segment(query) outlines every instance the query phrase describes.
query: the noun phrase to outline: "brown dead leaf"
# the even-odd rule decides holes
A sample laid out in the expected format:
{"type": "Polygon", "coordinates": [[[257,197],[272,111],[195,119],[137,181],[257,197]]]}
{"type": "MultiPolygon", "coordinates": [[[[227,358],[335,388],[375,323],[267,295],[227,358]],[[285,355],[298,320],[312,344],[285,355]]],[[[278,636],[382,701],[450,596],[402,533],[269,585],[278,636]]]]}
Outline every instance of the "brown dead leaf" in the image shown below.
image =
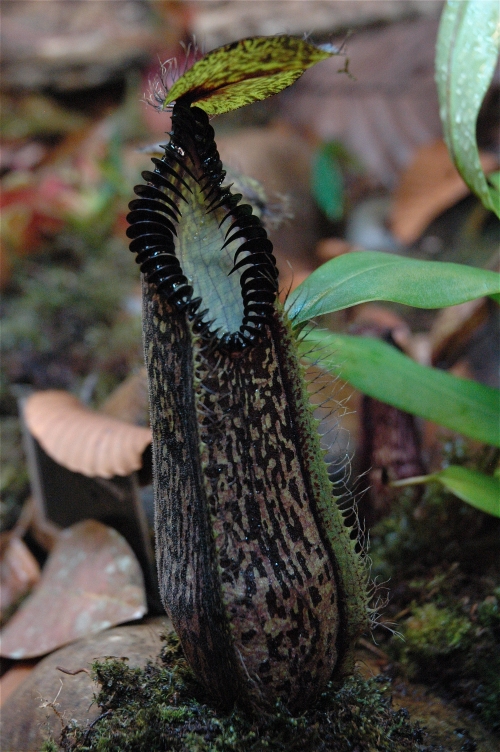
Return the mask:
{"type": "Polygon", "coordinates": [[[2,631],[0,655],[14,659],[26,659],[46,654],[66,644],[121,623],[141,618],[147,611],[142,572],[134,554],[125,540],[117,531],[94,520],[86,520],[62,531],[58,541],[44,568],[40,584],[26,600],[2,631]]]}
{"type": "Polygon", "coordinates": [[[7,534],[0,546],[0,612],[1,616],[39,581],[40,577],[40,568],[36,560],[23,541],[18,536],[7,534]]]}
{"type": "MultiPolygon", "coordinates": [[[[14,2],[2,7],[2,55],[3,61],[2,84],[12,90],[19,89],[73,91],[101,85],[111,80],[135,62],[144,61],[145,55],[177,37],[178,28],[176,23],[163,26],[161,32],[157,24],[152,23],[152,14],[130,2],[119,3],[121,7],[118,13],[114,3],[62,3],[14,2]]],[[[95,104],[96,96],[88,104],[95,104]]]]}
{"type": "MultiPolygon", "coordinates": [[[[389,220],[391,230],[397,239],[405,244],[411,244],[417,240],[431,221],[470,193],[469,189],[454,166],[444,141],[440,139],[420,147],[409,166],[403,173],[394,194],[394,200],[389,220]]],[[[497,168],[497,159],[494,154],[482,152],[480,156],[483,169],[487,174],[497,168]]]]}
{"type": "Polygon", "coordinates": [[[90,410],[71,394],[58,390],[50,390],[32,394],[26,401],[24,409],[25,418],[28,428],[48,455],[61,465],[72,471],[91,477],[110,478],[114,476],[126,476],[142,467],[142,453],[151,442],[151,432],[149,428],[133,425],[124,421],[90,410]]]}
{"type": "Polygon", "coordinates": [[[148,424],[149,409],[147,375],[145,367],[129,375],[110,395],[104,403],[100,406],[99,411],[108,416],[136,425],[144,426],[148,424]]]}

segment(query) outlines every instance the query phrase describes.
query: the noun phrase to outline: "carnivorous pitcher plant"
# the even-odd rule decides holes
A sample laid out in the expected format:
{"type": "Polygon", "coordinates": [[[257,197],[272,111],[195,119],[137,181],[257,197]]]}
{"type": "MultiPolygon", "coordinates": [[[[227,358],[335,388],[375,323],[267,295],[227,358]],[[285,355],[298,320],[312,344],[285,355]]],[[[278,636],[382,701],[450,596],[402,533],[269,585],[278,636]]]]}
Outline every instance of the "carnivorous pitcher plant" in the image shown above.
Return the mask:
{"type": "Polygon", "coordinates": [[[154,170],[143,172],[144,184],[135,187],[136,198],[130,205],[128,234],[143,275],[143,317],[153,439],[157,558],[161,595],[192,668],[219,706],[230,707],[237,700],[266,708],[279,699],[295,713],[307,707],[332,677],[342,677],[352,670],[354,641],[368,624],[366,568],[333,495],[298,355],[294,328],[278,299],[278,274],[270,240],[254,210],[227,186],[209,118],[274,94],[294,82],[307,68],[331,56],[332,52],[288,36],[248,38],[210,52],[159,95],[159,108],[172,110],[172,129],[161,159],[153,158],[154,170]]]}

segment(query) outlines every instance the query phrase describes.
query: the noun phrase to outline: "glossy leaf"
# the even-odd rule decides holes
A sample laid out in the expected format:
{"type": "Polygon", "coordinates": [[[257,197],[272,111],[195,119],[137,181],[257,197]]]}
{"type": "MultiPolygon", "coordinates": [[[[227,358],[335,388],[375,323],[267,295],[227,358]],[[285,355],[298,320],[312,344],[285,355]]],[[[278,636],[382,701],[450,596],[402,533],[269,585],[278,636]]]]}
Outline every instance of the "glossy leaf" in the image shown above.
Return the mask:
{"type": "Polygon", "coordinates": [[[496,476],[490,476],[464,467],[451,465],[439,472],[432,474],[393,482],[391,485],[398,486],[414,485],[434,481],[441,483],[448,490],[464,501],[486,513],[500,517],[500,478],[496,476]]]}
{"type": "Polygon", "coordinates": [[[456,377],[442,371],[421,365],[384,342],[371,338],[337,334],[325,331],[311,330],[300,344],[301,355],[348,382],[364,394],[490,445],[500,446],[500,430],[498,418],[498,409],[500,394],[497,390],[472,381],[456,377]]]}
{"type": "Polygon", "coordinates": [[[266,37],[250,37],[218,48],[208,53],[174,83],[163,103],[163,108],[182,96],[211,115],[228,112],[258,100],[262,100],[279,92],[290,85],[301,76],[304,71],[316,63],[331,57],[333,53],[297,38],[285,35],[266,37]]]}
{"type": "Polygon", "coordinates": [[[476,121],[485,94],[490,84],[497,61],[500,41],[500,18],[497,0],[447,0],[441,19],[437,43],[436,66],[436,78],[439,97],[441,118],[446,142],[455,165],[469,187],[481,200],[485,206],[500,216],[500,194],[488,183],[481,166],[476,139],[476,121]]]}
{"type": "Polygon", "coordinates": [[[422,308],[438,308],[455,305],[466,301],[500,292],[500,275],[494,272],[459,264],[430,261],[421,261],[383,252],[362,251],[344,254],[327,262],[316,270],[299,285],[289,299],[288,313],[295,324],[303,323],[311,318],[369,301],[380,300],[391,301],[422,308]]]}

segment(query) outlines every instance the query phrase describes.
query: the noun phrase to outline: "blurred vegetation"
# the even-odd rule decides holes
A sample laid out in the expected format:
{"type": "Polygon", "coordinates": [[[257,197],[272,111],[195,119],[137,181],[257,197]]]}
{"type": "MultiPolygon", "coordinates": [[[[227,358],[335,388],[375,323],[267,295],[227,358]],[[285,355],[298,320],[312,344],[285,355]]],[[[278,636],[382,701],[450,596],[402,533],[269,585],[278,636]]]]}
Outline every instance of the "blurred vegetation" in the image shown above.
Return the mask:
{"type": "MultiPolygon", "coordinates": [[[[73,149],[74,129],[83,125],[64,109],[62,121],[72,132],[67,147],[57,146],[48,163],[35,170],[10,171],[4,178],[3,203],[4,290],[1,303],[3,372],[0,384],[0,429],[2,433],[2,526],[10,528],[28,491],[17,416],[16,396],[11,385],[23,385],[35,388],[62,388],[77,394],[92,405],[97,405],[142,361],[140,285],[136,268],[128,251],[125,218],[131,185],[139,178],[138,161],[128,140],[145,132],[138,117],[139,95],[135,81],[123,103],[115,112],[96,121],[82,133],[78,130],[78,149],[73,149]]],[[[39,127],[38,119],[33,123],[29,118],[25,126],[39,127]]]]}
{"type": "MultiPolygon", "coordinates": [[[[399,495],[392,506],[391,514],[372,529],[370,553],[373,563],[372,574],[390,587],[390,601],[383,615],[384,623],[394,621],[403,638],[377,629],[377,640],[397,662],[392,671],[414,681],[424,682],[465,708],[475,710],[488,728],[499,730],[500,726],[500,563],[498,555],[500,521],[463,503],[436,483],[428,484],[418,507],[409,492],[399,495]]],[[[478,453],[462,441],[448,442],[446,455],[449,461],[471,467],[484,467],[484,453],[478,453]]]]}

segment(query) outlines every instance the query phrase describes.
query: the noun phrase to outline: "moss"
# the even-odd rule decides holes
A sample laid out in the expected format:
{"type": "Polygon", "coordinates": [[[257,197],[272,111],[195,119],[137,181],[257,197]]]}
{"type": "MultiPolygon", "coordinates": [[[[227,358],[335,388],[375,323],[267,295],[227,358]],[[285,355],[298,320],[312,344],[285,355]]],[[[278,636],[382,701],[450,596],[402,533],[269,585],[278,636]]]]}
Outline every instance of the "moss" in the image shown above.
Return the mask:
{"type": "Polygon", "coordinates": [[[453,564],[458,564],[461,572],[467,575],[491,575],[496,578],[500,569],[498,559],[498,536],[500,532],[500,520],[475,509],[435,484],[430,484],[426,487],[422,501],[417,508],[409,492],[402,494],[394,503],[391,514],[371,530],[370,556],[373,563],[373,574],[385,580],[391,579],[391,590],[396,583],[419,577],[428,580],[430,571],[438,565],[442,571],[453,564]]]}
{"type": "Polygon", "coordinates": [[[476,711],[488,729],[500,731],[500,619],[498,599],[494,596],[488,596],[485,600],[469,609],[467,613],[459,612],[457,605],[439,606],[433,603],[413,607],[410,616],[400,627],[405,641],[393,640],[388,648],[389,652],[400,661],[400,667],[410,679],[424,682],[436,688],[440,687],[461,704],[476,711]]]}
{"type": "MultiPolygon", "coordinates": [[[[420,505],[416,508],[409,497],[404,494],[395,502],[391,516],[373,528],[371,552],[374,575],[390,581],[391,601],[384,614],[384,620],[396,622],[396,629],[402,632],[404,640],[378,632],[377,638],[384,650],[399,661],[399,671],[413,680],[424,682],[469,710],[474,710],[488,729],[500,729],[500,561],[498,557],[498,539],[500,521],[476,510],[435,486],[429,486],[420,505]]],[[[478,469],[465,453],[459,460],[478,469]]]]}
{"type": "Polygon", "coordinates": [[[182,752],[309,752],[347,752],[353,750],[360,752],[402,752],[406,750],[422,750],[423,733],[411,724],[406,710],[392,711],[387,682],[378,678],[367,681],[353,676],[340,689],[330,685],[313,708],[296,718],[278,704],[273,714],[253,715],[243,708],[236,709],[229,715],[218,714],[208,703],[181,654],[176,638],[170,635],[158,664],[149,664],[144,670],[129,668],[125,661],[111,660],[94,664],[94,676],[100,687],[95,699],[102,712],[98,720],[86,728],[71,724],[63,730],[60,749],[103,752],[153,752],[157,750],[178,750],[182,752]]]}
{"type": "Polygon", "coordinates": [[[41,752],[58,752],[58,745],[52,740],[48,740],[43,743],[41,748],[41,752]]]}
{"type": "Polygon", "coordinates": [[[470,648],[472,627],[470,620],[446,607],[439,607],[433,603],[428,603],[422,606],[414,608],[411,615],[402,626],[402,631],[404,642],[396,642],[392,651],[406,667],[408,675],[412,678],[422,678],[422,673],[426,673],[429,669],[434,673],[436,665],[443,660],[449,662],[449,658],[456,658],[458,653],[466,651],[470,648]]]}
{"type": "Polygon", "coordinates": [[[454,613],[450,609],[437,607],[434,603],[430,603],[414,610],[411,618],[406,621],[404,632],[406,643],[405,649],[408,654],[416,654],[421,655],[423,659],[429,659],[436,655],[448,655],[458,650],[468,649],[470,642],[471,624],[468,619],[454,613]]]}

